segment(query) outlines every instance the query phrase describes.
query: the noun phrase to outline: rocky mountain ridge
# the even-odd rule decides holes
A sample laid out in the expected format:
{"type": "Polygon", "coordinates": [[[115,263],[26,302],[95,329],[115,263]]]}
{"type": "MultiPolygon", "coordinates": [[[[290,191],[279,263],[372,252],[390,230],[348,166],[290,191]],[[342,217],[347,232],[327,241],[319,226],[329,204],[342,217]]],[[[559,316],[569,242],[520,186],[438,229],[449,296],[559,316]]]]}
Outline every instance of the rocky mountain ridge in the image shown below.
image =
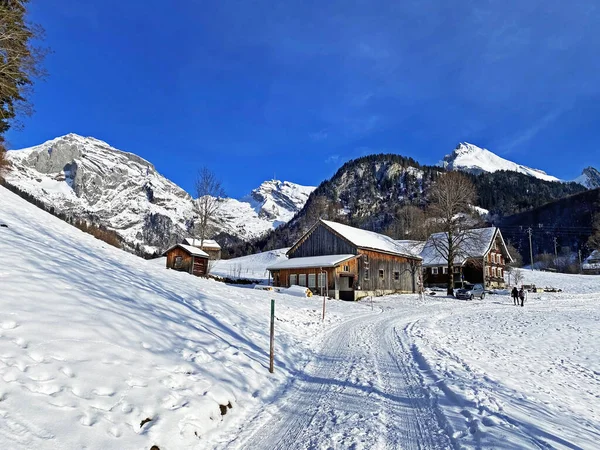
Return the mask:
{"type": "MultiPolygon", "coordinates": [[[[153,164],[134,154],[119,150],[100,140],[75,134],[69,134],[27,149],[8,151],[7,155],[13,167],[6,178],[8,183],[30,194],[58,212],[114,229],[129,249],[140,248],[145,254],[160,251],[190,234],[194,224],[194,200],[187,192],[158,173],[153,164]]],[[[252,202],[228,198],[222,199],[222,204],[215,222],[215,232],[222,232],[246,240],[256,238],[290,219],[302,206],[314,188],[274,180],[264,183],[250,194],[252,202]]]]}

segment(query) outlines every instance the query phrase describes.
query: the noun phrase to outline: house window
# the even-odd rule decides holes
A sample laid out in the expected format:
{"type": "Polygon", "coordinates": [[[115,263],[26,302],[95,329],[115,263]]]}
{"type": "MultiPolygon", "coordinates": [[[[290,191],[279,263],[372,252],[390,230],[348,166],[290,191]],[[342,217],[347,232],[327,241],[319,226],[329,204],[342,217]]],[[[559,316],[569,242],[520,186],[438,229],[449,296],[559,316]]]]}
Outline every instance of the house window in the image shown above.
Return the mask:
{"type": "Polygon", "coordinates": [[[309,274],[308,277],[308,287],[311,288],[316,288],[316,274],[309,274]]]}
{"type": "Polygon", "coordinates": [[[496,268],[494,267],[492,267],[492,277],[496,277],[496,268]]]}
{"type": "Polygon", "coordinates": [[[460,267],[458,266],[454,266],[453,270],[455,274],[459,274],[460,272],[460,267]]]}
{"type": "Polygon", "coordinates": [[[438,268],[436,267],[432,267],[431,270],[433,275],[437,275],[438,273],[438,268]]]}
{"type": "Polygon", "coordinates": [[[394,274],[394,280],[397,281],[400,279],[400,273],[397,271],[395,271],[394,274]]]}
{"type": "Polygon", "coordinates": [[[306,278],[306,274],[299,274],[299,280],[298,285],[306,287],[307,285],[306,278]]]}
{"type": "Polygon", "coordinates": [[[297,275],[295,274],[290,274],[289,279],[290,277],[290,286],[298,284],[297,283],[297,275]]]}
{"type": "Polygon", "coordinates": [[[319,282],[319,287],[327,287],[326,279],[326,275],[328,275],[324,272],[320,272],[322,273],[319,273],[319,279],[318,284],[319,282]]]}
{"type": "Polygon", "coordinates": [[[379,279],[383,280],[384,278],[384,271],[383,269],[379,269],[379,279]]]}
{"type": "Polygon", "coordinates": [[[442,269],[442,273],[445,274],[449,273],[448,272],[448,267],[444,266],[442,269]]]}
{"type": "Polygon", "coordinates": [[[486,276],[489,277],[490,275],[490,267],[488,266],[486,266],[486,276]]]}
{"type": "Polygon", "coordinates": [[[502,268],[498,268],[497,271],[498,276],[499,278],[503,278],[503,272],[502,268]]]}
{"type": "Polygon", "coordinates": [[[174,268],[178,269],[183,267],[183,257],[181,256],[176,256],[174,262],[174,268]]]}

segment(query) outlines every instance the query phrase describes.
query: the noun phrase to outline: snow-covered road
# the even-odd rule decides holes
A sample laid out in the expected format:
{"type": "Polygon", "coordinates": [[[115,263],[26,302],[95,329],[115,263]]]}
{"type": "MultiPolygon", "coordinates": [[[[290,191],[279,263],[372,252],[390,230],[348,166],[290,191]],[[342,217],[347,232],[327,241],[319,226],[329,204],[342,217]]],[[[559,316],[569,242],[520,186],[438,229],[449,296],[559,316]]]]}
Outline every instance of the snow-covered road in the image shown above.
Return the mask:
{"type": "Polygon", "coordinates": [[[439,422],[440,412],[433,404],[406,342],[404,328],[418,318],[423,317],[423,308],[417,308],[409,315],[406,308],[378,308],[375,313],[347,322],[333,330],[325,340],[322,351],[295,379],[284,396],[269,406],[239,429],[235,441],[224,444],[223,448],[258,449],[384,449],[394,448],[415,449],[442,449],[451,447],[451,442],[439,422]]]}
{"type": "Polygon", "coordinates": [[[447,298],[419,300],[414,296],[393,296],[376,300],[375,308],[330,330],[321,349],[304,369],[296,372],[284,392],[263,408],[241,418],[214,441],[219,449],[436,449],[455,448],[472,449],[495,448],[592,449],[600,435],[598,409],[600,405],[600,360],[595,349],[600,333],[597,295],[542,294],[532,296],[525,308],[514,307],[507,296],[491,296],[485,301],[466,302],[447,298]]]}

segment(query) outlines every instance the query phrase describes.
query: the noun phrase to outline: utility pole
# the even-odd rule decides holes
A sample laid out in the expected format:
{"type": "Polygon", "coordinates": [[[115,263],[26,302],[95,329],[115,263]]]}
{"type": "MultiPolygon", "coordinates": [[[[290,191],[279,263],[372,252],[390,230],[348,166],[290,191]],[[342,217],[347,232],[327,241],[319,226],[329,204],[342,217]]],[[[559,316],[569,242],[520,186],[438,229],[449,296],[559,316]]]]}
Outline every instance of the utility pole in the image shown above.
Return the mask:
{"type": "Polygon", "coordinates": [[[554,243],[555,255],[555,260],[554,265],[555,263],[555,269],[556,269],[558,265],[558,261],[557,244],[557,237],[554,237],[553,239],[554,243]]]}
{"type": "Polygon", "coordinates": [[[579,273],[582,273],[582,257],[581,250],[578,250],[579,264],[579,273]]]}
{"type": "Polygon", "coordinates": [[[534,268],[533,252],[532,247],[532,229],[530,226],[527,230],[529,236],[530,252],[530,259],[531,269],[533,272],[534,268]]]}

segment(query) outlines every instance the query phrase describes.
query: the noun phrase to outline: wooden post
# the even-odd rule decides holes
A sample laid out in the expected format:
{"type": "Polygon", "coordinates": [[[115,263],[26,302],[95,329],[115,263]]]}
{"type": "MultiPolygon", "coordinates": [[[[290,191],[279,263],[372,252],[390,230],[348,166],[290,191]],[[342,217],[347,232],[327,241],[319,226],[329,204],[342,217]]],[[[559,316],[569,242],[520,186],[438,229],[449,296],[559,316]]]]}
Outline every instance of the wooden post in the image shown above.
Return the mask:
{"type": "Polygon", "coordinates": [[[326,299],[325,301],[326,297],[324,295],[323,298],[323,306],[322,321],[324,321],[325,317],[326,299]]]}
{"type": "Polygon", "coordinates": [[[269,372],[272,373],[274,372],[274,325],[275,305],[275,301],[273,298],[271,301],[271,308],[270,331],[270,361],[269,372]]]}

